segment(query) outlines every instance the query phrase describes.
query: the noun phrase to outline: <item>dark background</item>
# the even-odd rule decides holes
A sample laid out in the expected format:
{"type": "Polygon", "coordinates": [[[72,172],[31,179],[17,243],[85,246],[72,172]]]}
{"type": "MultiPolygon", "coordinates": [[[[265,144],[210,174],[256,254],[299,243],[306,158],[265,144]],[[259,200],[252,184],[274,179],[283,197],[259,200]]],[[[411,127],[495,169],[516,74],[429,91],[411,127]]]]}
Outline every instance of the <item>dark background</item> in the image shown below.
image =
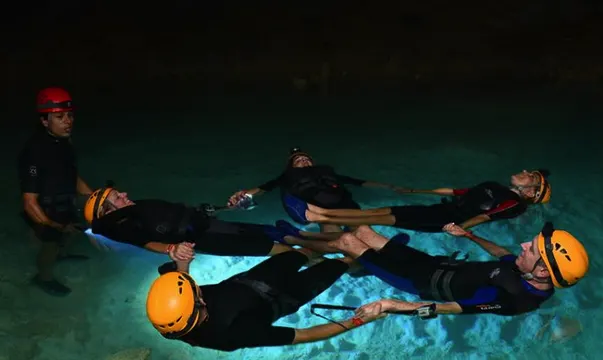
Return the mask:
{"type": "Polygon", "coordinates": [[[601,0],[467,1],[376,2],[262,1],[192,1],[144,2],[108,1],[82,2],[67,0],[59,2],[13,2],[3,10],[1,68],[3,100],[10,99],[2,108],[32,105],[36,90],[50,85],[65,86],[82,102],[112,100],[115,107],[126,101],[162,100],[154,105],[185,103],[198,95],[299,94],[293,82],[296,78],[306,82],[304,94],[338,95],[383,92],[429,93],[462,89],[479,93],[511,90],[515,92],[529,88],[599,90],[603,83],[603,39],[602,4],[601,0]]]}

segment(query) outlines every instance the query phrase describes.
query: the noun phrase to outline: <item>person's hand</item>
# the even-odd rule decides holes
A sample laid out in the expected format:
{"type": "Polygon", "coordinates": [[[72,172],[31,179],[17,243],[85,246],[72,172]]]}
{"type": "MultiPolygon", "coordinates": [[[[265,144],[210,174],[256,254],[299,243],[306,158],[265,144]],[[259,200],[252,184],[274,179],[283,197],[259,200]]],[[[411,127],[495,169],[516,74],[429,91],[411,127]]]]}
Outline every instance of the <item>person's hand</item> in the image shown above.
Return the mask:
{"type": "Polygon", "coordinates": [[[247,194],[246,191],[238,191],[231,196],[228,201],[227,204],[228,207],[235,207],[245,196],[247,194]]]}
{"type": "Polygon", "coordinates": [[[360,319],[365,323],[373,321],[387,316],[384,312],[389,310],[387,300],[380,300],[370,303],[366,304],[355,310],[355,317],[360,319]]]}
{"type": "Polygon", "coordinates": [[[445,225],[442,229],[444,231],[452,235],[457,236],[466,236],[469,232],[463,229],[463,228],[459,226],[454,223],[450,223],[445,225]]]}
{"type": "Polygon", "coordinates": [[[191,262],[195,255],[194,247],[195,243],[182,242],[176,245],[171,249],[169,253],[169,257],[173,260],[179,262],[191,262]]]}
{"type": "Polygon", "coordinates": [[[72,234],[77,233],[82,231],[76,227],[75,224],[65,224],[67,225],[63,225],[60,229],[61,232],[68,234],[72,234]]]}

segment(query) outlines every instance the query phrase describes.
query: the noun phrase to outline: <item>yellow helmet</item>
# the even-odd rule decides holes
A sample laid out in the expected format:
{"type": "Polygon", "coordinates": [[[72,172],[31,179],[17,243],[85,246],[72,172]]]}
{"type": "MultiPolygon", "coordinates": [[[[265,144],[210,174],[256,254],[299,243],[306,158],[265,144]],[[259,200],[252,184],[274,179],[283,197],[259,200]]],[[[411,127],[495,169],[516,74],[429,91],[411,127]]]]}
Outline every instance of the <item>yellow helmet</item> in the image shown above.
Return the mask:
{"type": "Polygon", "coordinates": [[[562,288],[570,287],[574,285],[588,273],[589,263],[589,258],[583,244],[567,231],[553,229],[552,223],[547,222],[538,237],[537,242],[538,250],[551,276],[552,281],[555,287],[562,288]]]}
{"type": "Polygon", "coordinates": [[[106,199],[110,193],[114,189],[110,187],[98,189],[91,194],[87,200],[84,207],[84,217],[87,222],[91,224],[93,220],[97,219],[99,215],[99,212],[106,199]]]}
{"type": "Polygon", "coordinates": [[[152,325],[165,337],[171,339],[178,338],[190,332],[199,322],[201,311],[203,306],[200,300],[200,292],[194,280],[187,274],[183,272],[169,272],[162,275],[154,281],[148,293],[146,306],[147,316],[152,325]]]}
{"type": "Polygon", "coordinates": [[[531,172],[540,178],[539,186],[533,199],[533,203],[547,203],[550,201],[552,189],[550,184],[541,171],[536,170],[531,172]]]}

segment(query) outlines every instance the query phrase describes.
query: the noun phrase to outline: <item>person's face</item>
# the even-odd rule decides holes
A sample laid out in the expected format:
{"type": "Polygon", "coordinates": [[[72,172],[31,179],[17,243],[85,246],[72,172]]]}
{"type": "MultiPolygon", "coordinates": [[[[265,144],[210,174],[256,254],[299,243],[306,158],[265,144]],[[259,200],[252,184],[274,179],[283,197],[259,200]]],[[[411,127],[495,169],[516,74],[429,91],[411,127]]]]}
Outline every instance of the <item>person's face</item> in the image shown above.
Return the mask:
{"type": "Polygon", "coordinates": [[[42,117],[41,122],[48,132],[57,137],[62,138],[67,138],[71,136],[74,120],[74,116],[72,111],[66,111],[62,112],[57,112],[49,113],[47,117],[42,117]]]}
{"type": "Polygon", "coordinates": [[[128,194],[124,192],[120,192],[116,190],[112,190],[110,194],[107,197],[105,201],[111,206],[108,212],[123,208],[124,207],[129,206],[135,203],[128,198],[128,194]]]}
{"type": "Polygon", "coordinates": [[[523,273],[532,273],[536,277],[544,278],[545,277],[550,276],[546,267],[540,266],[534,267],[536,263],[540,260],[541,256],[538,250],[537,244],[538,236],[535,236],[531,242],[526,242],[521,244],[522,252],[518,256],[515,262],[519,270],[523,273]]]}
{"type": "Polygon", "coordinates": [[[302,155],[298,155],[293,159],[292,163],[292,167],[297,168],[308,167],[313,166],[313,162],[312,161],[308,156],[302,155]]]}
{"type": "Polygon", "coordinates": [[[529,198],[535,197],[537,189],[540,185],[540,176],[536,173],[532,172],[528,172],[526,169],[521,172],[511,176],[511,184],[516,187],[520,189],[523,195],[529,198]]]}

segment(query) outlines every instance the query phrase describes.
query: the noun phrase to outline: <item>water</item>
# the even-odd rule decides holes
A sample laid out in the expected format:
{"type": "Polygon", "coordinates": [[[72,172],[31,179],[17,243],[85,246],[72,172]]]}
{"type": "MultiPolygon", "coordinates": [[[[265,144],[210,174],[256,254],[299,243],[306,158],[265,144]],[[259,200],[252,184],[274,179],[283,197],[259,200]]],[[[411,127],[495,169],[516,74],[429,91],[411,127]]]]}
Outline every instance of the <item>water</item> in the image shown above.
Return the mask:
{"type": "MultiPolygon", "coordinates": [[[[118,351],[135,348],[150,348],[152,359],[407,359],[594,359],[598,350],[597,332],[601,331],[600,289],[601,261],[596,255],[602,250],[602,180],[599,120],[603,114],[597,103],[520,98],[500,101],[401,98],[397,101],[370,101],[359,98],[319,103],[304,99],[287,102],[276,98],[248,101],[237,99],[198,99],[204,106],[176,107],[159,112],[139,107],[111,113],[92,113],[97,108],[83,106],[76,114],[75,143],[82,175],[95,188],[111,179],[133,199],[155,197],[194,204],[206,203],[224,205],[232,192],[252,187],[280,174],[292,146],[300,146],[318,162],[332,164],[341,174],[415,188],[466,187],[488,179],[505,182],[512,173],[523,169],[550,168],[553,192],[551,204],[533,207],[520,218],[483,225],[474,232],[518,252],[520,243],[535,236],[546,219],[572,232],[583,241],[591,256],[590,275],[576,287],[560,291],[538,312],[511,318],[492,316],[442,316],[430,321],[395,315],[326,341],[287,347],[242,350],[231,353],[220,353],[162,339],[146,321],[144,302],[148,286],[157,277],[156,267],[165,261],[165,256],[106,241],[109,250],[98,250],[82,238],[75,247],[93,258],[86,263],[58,265],[56,274],[74,290],[68,298],[52,298],[27,283],[35,271],[35,244],[17,215],[20,204],[14,164],[17,152],[27,134],[25,126],[6,128],[12,136],[1,143],[4,169],[0,179],[4,185],[0,206],[4,214],[1,227],[0,318],[0,359],[103,359],[118,351]],[[564,329],[578,334],[564,341],[553,341],[564,329]]],[[[316,302],[355,306],[385,297],[413,300],[373,277],[351,278],[346,275],[317,298],[316,302]]],[[[199,283],[215,283],[260,262],[262,258],[198,256],[190,270],[199,283]]],[[[456,250],[470,253],[473,259],[489,259],[475,244],[443,234],[411,233],[410,245],[433,254],[449,254],[456,250]]],[[[277,192],[253,198],[259,205],[253,210],[218,213],[222,219],[271,224],[285,216],[277,192]]],[[[363,208],[412,203],[428,203],[440,200],[424,195],[400,195],[384,190],[352,188],[363,208]]],[[[303,328],[325,323],[304,307],[296,314],[280,320],[277,325],[303,328]]],[[[388,227],[374,227],[389,237],[399,232],[388,227]]],[[[340,312],[325,312],[336,319],[340,312]]]]}

